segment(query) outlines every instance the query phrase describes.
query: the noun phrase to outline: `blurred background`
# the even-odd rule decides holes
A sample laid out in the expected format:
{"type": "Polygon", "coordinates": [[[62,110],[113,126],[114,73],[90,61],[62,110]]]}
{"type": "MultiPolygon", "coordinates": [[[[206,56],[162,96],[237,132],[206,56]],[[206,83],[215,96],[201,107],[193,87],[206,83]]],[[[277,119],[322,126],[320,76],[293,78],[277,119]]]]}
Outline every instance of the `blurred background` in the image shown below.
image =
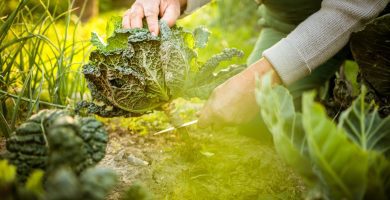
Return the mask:
{"type": "MultiPolygon", "coordinates": [[[[96,32],[105,37],[106,22],[113,16],[121,16],[131,5],[134,1],[124,0],[9,0],[0,2],[0,109],[0,130],[8,133],[14,129],[17,124],[38,110],[44,108],[63,108],[67,106],[73,107],[79,101],[90,97],[86,88],[86,84],[80,72],[81,66],[87,62],[89,54],[92,50],[89,41],[91,32],[96,32]]],[[[259,29],[257,25],[257,4],[252,0],[235,1],[231,0],[214,1],[191,15],[179,21],[178,24],[188,29],[192,29],[199,26],[206,26],[212,33],[208,48],[200,55],[200,59],[209,57],[227,47],[235,47],[243,50],[248,57],[258,35],[259,29]]]]}
{"type": "MultiPolygon", "coordinates": [[[[199,129],[194,125],[189,131],[181,129],[157,138],[153,133],[171,126],[167,114],[161,111],[156,111],[141,117],[101,119],[108,131],[110,138],[105,158],[99,165],[115,169],[120,175],[122,186],[115,190],[121,190],[138,178],[142,181],[161,199],[300,199],[307,188],[301,178],[280,159],[290,156],[278,156],[273,146],[271,136],[264,127],[259,133],[260,139],[243,136],[235,130],[226,128],[221,130],[199,129]],[[138,168],[129,164],[128,155],[134,155],[149,161],[150,165],[138,168]]],[[[89,61],[89,56],[93,48],[90,43],[91,32],[95,32],[106,40],[106,24],[113,17],[120,16],[133,5],[131,0],[0,0],[0,153],[5,150],[5,141],[18,126],[33,114],[42,109],[65,108],[74,108],[78,102],[92,98],[80,69],[89,61]]],[[[245,63],[260,33],[257,4],[254,0],[215,0],[194,13],[178,21],[178,25],[190,30],[200,26],[206,27],[211,33],[207,47],[198,54],[199,61],[203,61],[226,48],[237,48],[244,51],[245,57],[241,60],[232,62],[245,63]]],[[[196,119],[196,113],[202,106],[203,101],[196,99],[188,100],[176,99],[174,108],[168,108],[181,119],[186,122],[196,119]]],[[[347,62],[344,67],[347,80],[353,80],[354,88],[358,88],[358,66],[352,62],[347,62]]],[[[333,134],[335,141],[329,136],[326,144],[346,144],[346,137],[333,134]]],[[[370,176],[382,176],[380,169],[366,165],[367,169],[376,171],[367,173],[375,185],[381,185],[370,176]]],[[[316,178],[315,188],[326,192],[331,184],[318,183],[316,178]]],[[[332,146],[317,154],[331,155],[334,151],[332,146]]],[[[340,152],[355,152],[353,147],[346,145],[340,152]]],[[[337,162],[328,161],[338,167],[344,165],[343,172],[350,167],[337,162]]],[[[320,199],[320,193],[310,192],[314,199],[320,199]]],[[[321,176],[325,173],[311,163],[321,176]]],[[[290,142],[294,143],[296,135],[292,134],[290,142]]],[[[109,199],[113,199],[118,191],[114,191],[109,199]]],[[[300,147],[299,151],[306,154],[306,150],[300,147]]],[[[322,161],[328,170],[327,160],[322,161]]],[[[327,86],[324,91],[334,91],[327,86]]],[[[367,144],[362,142],[365,152],[367,144]]],[[[368,151],[367,155],[377,156],[368,151]]],[[[345,158],[350,160],[351,156],[344,156],[345,158]]],[[[343,163],[344,159],[335,159],[343,163]]],[[[359,174],[363,170],[355,170],[359,174]]],[[[320,182],[326,180],[319,177],[320,182]]],[[[345,183],[357,182],[349,180],[345,183]]],[[[296,155],[297,149],[291,155],[296,155]]]]}
{"type": "MultiPolygon", "coordinates": [[[[142,179],[160,199],[229,199],[239,197],[248,197],[245,199],[300,199],[302,188],[300,179],[287,167],[279,159],[270,144],[261,140],[256,140],[239,135],[232,130],[223,130],[219,133],[208,130],[197,130],[195,125],[191,131],[191,137],[186,138],[177,133],[154,138],[152,133],[170,127],[169,120],[164,112],[158,111],[137,118],[124,118],[102,119],[110,135],[110,141],[105,159],[101,165],[115,168],[121,175],[122,188],[128,187],[128,180],[142,179]],[[145,168],[146,172],[136,170],[128,164],[126,157],[117,159],[124,151],[134,153],[141,158],[146,158],[153,164],[145,168]]],[[[88,61],[89,54],[93,49],[90,43],[91,32],[96,32],[105,39],[107,22],[113,17],[122,15],[131,5],[133,1],[125,0],[1,0],[0,5],[0,137],[0,151],[5,149],[5,139],[26,119],[41,109],[51,108],[74,108],[79,101],[91,99],[81,69],[88,61]]],[[[228,47],[242,49],[245,54],[244,59],[232,62],[245,63],[259,35],[257,5],[254,0],[217,0],[186,17],[178,21],[178,25],[190,30],[203,25],[212,33],[207,47],[199,52],[199,60],[203,61],[228,47]]],[[[172,112],[178,113],[183,122],[193,120],[202,103],[199,99],[184,100],[178,99],[172,112]]],[[[108,199],[115,199],[115,193],[108,199]]]]}

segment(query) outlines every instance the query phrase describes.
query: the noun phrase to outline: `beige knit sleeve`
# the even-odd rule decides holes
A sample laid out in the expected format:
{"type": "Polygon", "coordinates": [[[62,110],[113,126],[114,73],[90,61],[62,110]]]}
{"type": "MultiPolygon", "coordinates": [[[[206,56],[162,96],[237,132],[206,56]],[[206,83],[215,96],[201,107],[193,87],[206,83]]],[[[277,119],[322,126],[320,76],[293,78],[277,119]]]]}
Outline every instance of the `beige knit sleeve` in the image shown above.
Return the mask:
{"type": "Polygon", "coordinates": [[[346,45],[350,37],[351,33],[360,29],[370,20],[376,17],[386,6],[390,0],[323,0],[322,5],[320,10],[312,15],[304,21],[293,31],[285,38],[270,48],[263,52],[263,56],[272,63],[275,69],[285,84],[288,85],[308,75],[317,67],[325,62],[333,56],[346,45]]]}

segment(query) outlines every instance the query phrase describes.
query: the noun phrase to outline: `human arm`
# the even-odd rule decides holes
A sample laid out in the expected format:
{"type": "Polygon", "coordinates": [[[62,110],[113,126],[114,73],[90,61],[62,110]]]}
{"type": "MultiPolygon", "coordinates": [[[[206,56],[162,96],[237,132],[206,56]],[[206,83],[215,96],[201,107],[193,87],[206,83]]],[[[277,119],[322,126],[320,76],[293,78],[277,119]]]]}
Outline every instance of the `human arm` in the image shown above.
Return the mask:
{"type": "Polygon", "coordinates": [[[366,23],[376,17],[386,6],[390,0],[324,0],[321,5],[321,9],[312,15],[304,21],[286,37],[270,48],[263,52],[263,56],[270,61],[281,78],[284,84],[289,85],[302,78],[309,75],[315,69],[337,53],[341,49],[346,45],[352,32],[362,29],[366,23]]]}
{"type": "MultiPolygon", "coordinates": [[[[364,1],[360,0],[324,0],[322,4],[322,8],[303,22],[291,33],[284,39],[263,53],[263,55],[280,78],[285,85],[289,85],[306,76],[313,70],[338,52],[348,41],[352,32],[361,29],[365,23],[374,18],[384,9],[389,0],[368,0],[364,1]]],[[[211,96],[200,113],[200,119],[199,123],[201,127],[213,125],[237,125],[249,121],[259,110],[255,101],[254,92],[255,85],[245,84],[245,80],[248,79],[248,75],[245,76],[239,75],[226,82],[216,89],[211,96]],[[247,91],[246,93],[252,95],[246,95],[241,91],[247,91]]],[[[260,73],[259,78],[265,73],[260,73]]]]}

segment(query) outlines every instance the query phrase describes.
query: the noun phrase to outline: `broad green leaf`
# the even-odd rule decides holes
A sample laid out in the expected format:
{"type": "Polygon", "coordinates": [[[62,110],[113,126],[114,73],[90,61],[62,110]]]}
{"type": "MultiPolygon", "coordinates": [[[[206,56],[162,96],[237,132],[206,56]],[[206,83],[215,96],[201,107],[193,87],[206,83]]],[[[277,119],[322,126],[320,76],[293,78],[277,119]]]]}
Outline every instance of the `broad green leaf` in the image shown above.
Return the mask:
{"type": "Polygon", "coordinates": [[[190,49],[194,49],[195,47],[195,38],[193,33],[188,31],[184,31],[184,29],[182,35],[185,43],[190,49]]]}
{"type": "Polygon", "coordinates": [[[385,200],[390,198],[390,162],[383,154],[373,151],[369,151],[369,166],[367,176],[367,187],[364,199],[371,200],[369,199],[381,200],[385,200]]]}
{"type": "Polygon", "coordinates": [[[339,122],[339,126],[344,128],[349,137],[364,150],[375,150],[379,152],[384,154],[389,155],[390,145],[390,116],[383,119],[379,116],[377,109],[374,104],[369,104],[365,103],[366,91],[367,90],[363,89],[362,94],[353,102],[352,106],[342,113],[339,122]]]}
{"type": "Polygon", "coordinates": [[[208,98],[211,93],[216,87],[224,82],[231,77],[237,74],[247,67],[245,66],[247,65],[233,65],[221,71],[211,77],[212,81],[200,83],[196,83],[192,88],[191,90],[187,90],[185,96],[190,98],[193,97],[197,97],[203,99],[204,99],[208,98]]]}
{"type": "Polygon", "coordinates": [[[122,50],[127,49],[128,45],[129,33],[127,32],[135,31],[137,30],[133,29],[131,30],[124,31],[122,32],[118,32],[114,33],[115,37],[111,37],[107,39],[107,45],[105,50],[102,51],[109,52],[114,52],[122,50]]]}
{"type": "Polygon", "coordinates": [[[225,49],[220,53],[213,56],[209,59],[202,65],[196,78],[197,83],[201,84],[201,83],[210,81],[216,68],[223,62],[226,61],[231,60],[236,57],[237,58],[243,57],[243,55],[244,55],[242,51],[234,48],[228,48],[230,49],[225,49]]]}
{"type": "MultiPolygon", "coordinates": [[[[175,97],[180,96],[183,92],[183,83],[187,80],[190,69],[190,64],[193,57],[192,51],[187,45],[180,29],[179,28],[180,32],[178,32],[169,28],[168,24],[163,21],[160,23],[161,37],[160,56],[162,59],[162,68],[165,74],[165,82],[168,88],[171,95],[175,97]]],[[[184,35],[188,35],[185,32],[184,35]]]]}
{"type": "Polygon", "coordinates": [[[206,29],[208,28],[203,27],[199,27],[195,29],[193,33],[195,40],[195,48],[205,48],[209,39],[210,34],[212,34],[206,29]]]}
{"type": "Polygon", "coordinates": [[[345,132],[342,128],[338,128],[334,122],[328,117],[324,108],[321,104],[314,102],[314,93],[307,93],[303,95],[303,126],[306,133],[310,157],[314,165],[315,171],[322,183],[326,196],[330,199],[362,199],[366,189],[368,165],[368,157],[367,153],[357,145],[350,141],[345,132]]]}
{"type": "Polygon", "coordinates": [[[105,43],[103,40],[97,33],[93,32],[91,34],[91,41],[92,45],[99,49],[104,50],[105,50],[107,45],[105,43]]]}
{"type": "Polygon", "coordinates": [[[118,16],[113,16],[109,21],[106,26],[106,36],[108,37],[112,37],[114,34],[116,29],[117,30],[122,28],[122,17],[118,16]]]}
{"type": "Polygon", "coordinates": [[[362,94],[353,102],[352,106],[342,113],[340,120],[339,127],[345,129],[348,134],[349,138],[363,149],[370,152],[369,155],[369,161],[368,182],[366,196],[369,199],[387,199],[386,195],[386,191],[390,189],[389,185],[390,177],[390,163],[384,155],[389,156],[390,142],[390,118],[389,116],[383,119],[379,115],[376,107],[372,104],[365,103],[366,91],[363,87],[362,94]]]}
{"type": "Polygon", "coordinates": [[[298,173],[304,177],[308,184],[314,187],[316,183],[316,177],[312,170],[312,166],[307,151],[307,145],[305,141],[305,133],[302,126],[302,118],[301,114],[295,112],[295,110],[292,97],[288,90],[282,86],[277,86],[273,88],[271,85],[271,76],[268,75],[263,78],[261,84],[257,87],[256,94],[257,101],[261,108],[261,114],[263,119],[273,136],[276,150],[286,163],[292,166],[298,173]]]}

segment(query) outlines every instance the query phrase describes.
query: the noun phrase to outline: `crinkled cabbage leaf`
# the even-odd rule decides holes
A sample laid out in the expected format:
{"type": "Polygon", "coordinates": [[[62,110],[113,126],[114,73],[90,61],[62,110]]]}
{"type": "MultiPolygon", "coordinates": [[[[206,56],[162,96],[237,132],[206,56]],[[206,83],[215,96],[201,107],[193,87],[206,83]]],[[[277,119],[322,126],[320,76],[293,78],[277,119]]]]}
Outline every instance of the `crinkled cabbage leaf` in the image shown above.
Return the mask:
{"type": "Polygon", "coordinates": [[[189,98],[196,97],[207,98],[214,88],[243,69],[245,65],[232,65],[216,74],[215,71],[223,61],[230,60],[235,57],[243,57],[243,52],[234,48],[226,49],[203,63],[197,59],[198,50],[205,47],[210,33],[203,27],[197,28],[192,32],[186,31],[182,28],[178,27],[169,28],[165,22],[160,21],[160,36],[153,36],[146,28],[132,29],[122,29],[119,24],[120,19],[115,19],[108,26],[107,30],[112,32],[105,43],[96,33],[92,33],[91,43],[97,48],[90,54],[90,62],[83,66],[83,71],[93,98],[93,102],[82,102],[80,107],[87,107],[88,111],[105,117],[120,116],[136,116],[157,109],[166,103],[178,97],[189,98]]]}

